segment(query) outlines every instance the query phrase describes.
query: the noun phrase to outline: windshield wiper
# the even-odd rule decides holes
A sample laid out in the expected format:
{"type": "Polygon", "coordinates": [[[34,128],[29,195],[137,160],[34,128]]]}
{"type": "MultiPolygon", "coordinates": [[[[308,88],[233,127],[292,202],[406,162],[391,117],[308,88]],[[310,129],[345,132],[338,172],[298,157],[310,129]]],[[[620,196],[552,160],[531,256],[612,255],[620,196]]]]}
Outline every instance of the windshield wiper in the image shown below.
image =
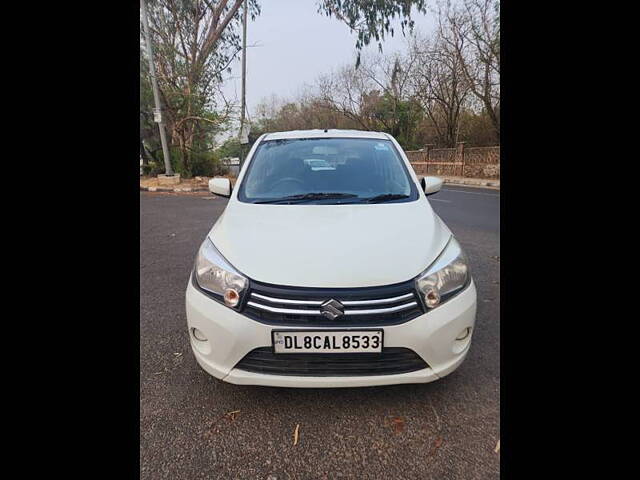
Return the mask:
{"type": "Polygon", "coordinates": [[[367,203],[380,203],[395,200],[409,198],[410,195],[390,193],[387,193],[379,195],[369,198],[363,200],[367,203]]]}
{"type": "Polygon", "coordinates": [[[348,193],[320,192],[314,192],[310,193],[302,194],[288,196],[274,199],[264,200],[253,202],[258,204],[265,203],[278,203],[283,202],[288,203],[295,202],[297,203],[307,201],[331,199],[342,199],[359,197],[357,195],[348,193]]]}

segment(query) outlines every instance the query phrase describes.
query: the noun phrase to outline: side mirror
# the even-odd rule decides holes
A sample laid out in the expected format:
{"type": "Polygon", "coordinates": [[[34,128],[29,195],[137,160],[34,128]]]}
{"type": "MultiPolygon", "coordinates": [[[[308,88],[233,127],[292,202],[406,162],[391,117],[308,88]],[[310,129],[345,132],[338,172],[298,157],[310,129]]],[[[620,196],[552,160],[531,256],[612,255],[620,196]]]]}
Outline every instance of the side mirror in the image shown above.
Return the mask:
{"type": "Polygon", "coordinates": [[[424,191],[427,196],[434,194],[440,191],[444,181],[440,178],[431,176],[421,178],[421,184],[424,191]]]}
{"type": "Polygon", "coordinates": [[[209,189],[211,193],[222,196],[226,197],[230,197],[232,189],[230,180],[228,178],[220,177],[213,177],[209,182],[209,189]]]}

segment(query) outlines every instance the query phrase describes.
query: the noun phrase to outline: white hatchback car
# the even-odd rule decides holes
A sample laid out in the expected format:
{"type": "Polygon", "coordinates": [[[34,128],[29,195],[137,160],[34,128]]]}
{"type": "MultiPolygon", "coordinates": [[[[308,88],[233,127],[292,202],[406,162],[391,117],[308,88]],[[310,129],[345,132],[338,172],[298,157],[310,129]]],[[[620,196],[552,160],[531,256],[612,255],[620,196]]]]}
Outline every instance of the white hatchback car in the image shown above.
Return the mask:
{"type": "Polygon", "coordinates": [[[399,143],[387,133],[337,130],[315,130],[264,134],[253,144],[233,190],[227,178],[214,178],[209,182],[212,193],[229,197],[229,202],[200,247],[186,293],[186,311],[191,348],[201,368],[215,377],[230,383],[292,387],[344,387],[431,382],[453,372],[463,361],[471,344],[476,314],[476,291],[464,252],[448,228],[432,209],[426,197],[440,190],[443,181],[432,176],[418,180],[399,143]],[[308,160],[319,159],[332,168],[313,169],[308,160]]]}

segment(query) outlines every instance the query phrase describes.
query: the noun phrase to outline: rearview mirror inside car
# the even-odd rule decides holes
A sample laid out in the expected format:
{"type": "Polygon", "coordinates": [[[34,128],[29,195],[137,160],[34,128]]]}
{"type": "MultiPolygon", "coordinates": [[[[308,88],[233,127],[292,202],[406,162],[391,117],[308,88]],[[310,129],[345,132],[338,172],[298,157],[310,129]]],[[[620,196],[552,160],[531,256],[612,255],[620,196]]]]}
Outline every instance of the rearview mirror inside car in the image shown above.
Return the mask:
{"type": "Polygon", "coordinates": [[[222,196],[226,197],[230,197],[232,189],[231,183],[229,179],[224,177],[213,177],[209,182],[209,189],[211,193],[222,196]]]}

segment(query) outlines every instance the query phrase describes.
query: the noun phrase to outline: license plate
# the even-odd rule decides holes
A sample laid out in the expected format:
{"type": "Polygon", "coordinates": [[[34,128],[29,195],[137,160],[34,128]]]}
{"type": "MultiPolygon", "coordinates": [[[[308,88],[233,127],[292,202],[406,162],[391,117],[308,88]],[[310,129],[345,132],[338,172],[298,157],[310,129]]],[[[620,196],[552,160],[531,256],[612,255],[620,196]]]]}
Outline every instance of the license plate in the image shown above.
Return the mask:
{"type": "Polygon", "coordinates": [[[358,331],[354,330],[344,331],[272,331],[272,338],[275,353],[378,353],[382,351],[383,335],[383,330],[372,330],[358,331]]]}

